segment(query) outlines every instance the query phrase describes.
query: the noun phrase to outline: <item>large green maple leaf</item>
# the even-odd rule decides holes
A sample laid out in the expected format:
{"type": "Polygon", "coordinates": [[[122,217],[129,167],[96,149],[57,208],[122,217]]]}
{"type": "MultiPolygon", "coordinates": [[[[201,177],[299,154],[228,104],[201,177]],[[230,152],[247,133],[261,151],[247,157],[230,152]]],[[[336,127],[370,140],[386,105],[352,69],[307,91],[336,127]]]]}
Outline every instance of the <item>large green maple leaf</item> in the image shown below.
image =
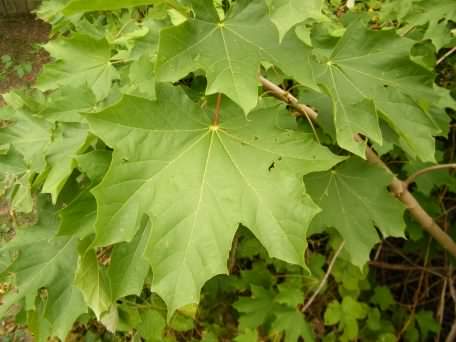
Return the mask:
{"type": "MultiPolygon", "coordinates": [[[[253,109],[256,105],[258,100],[257,76],[261,61],[268,61],[283,69],[287,74],[293,68],[296,56],[292,51],[294,42],[293,37],[286,40],[287,49],[280,48],[278,41],[278,33],[268,15],[268,10],[263,0],[243,1],[236,2],[224,20],[220,19],[211,0],[200,0],[193,3],[196,16],[175,27],[163,29],[160,33],[159,48],[157,62],[157,81],[176,81],[184,77],[190,72],[200,69],[205,70],[208,83],[206,94],[223,93],[239,104],[246,113],[253,109]]],[[[296,66],[302,72],[299,77],[299,81],[310,87],[315,87],[308,64],[306,67],[296,66]]]]}
{"type": "Polygon", "coordinates": [[[387,187],[392,177],[379,167],[370,165],[358,158],[354,157],[341,164],[331,171],[311,174],[304,177],[309,192],[314,200],[323,210],[317,215],[312,223],[316,227],[334,227],[346,242],[346,249],[350,255],[352,263],[362,267],[369,259],[369,254],[372,248],[380,239],[375,227],[379,229],[384,236],[402,236],[405,225],[403,218],[405,207],[387,191],[387,187]]]}
{"type": "Polygon", "coordinates": [[[434,160],[434,137],[441,131],[426,109],[437,98],[432,86],[433,74],[409,60],[409,50],[415,42],[405,38],[401,38],[391,31],[373,31],[365,28],[362,20],[355,20],[347,29],[344,36],[340,38],[332,49],[322,48],[315,40],[318,63],[314,68],[317,75],[317,80],[330,96],[333,103],[333,117],[336,130],[338,145],[364,158],[365,145],[353,139],[354,134],[361,133],[381,145],[382,137],[378,121],[380,117],[389,124],[398,135],[401,147],[413,157],[430,161],[434,160]]]}
{"type": "Polygon", "coordinates": [[[303,266],[306,243],[306,231],[311,219],[319,210],[306,194],[301,176],[309,172],[328,169],[341,160],[314,141],[313,135],[296,131],[296,121],[277,107],[260,109],[252,113],[247,121],[240,108],[224,98],[221,125],[212,126],[209,114],[189,100],[181,89],[170,86],[161,86],[157,92],[157,102],[126,96],[120,103],[97,114],[88,114],[87,118],[94,133],[114,148],[113,162],[103,181],[94,191],[98,206],[96,246],[105,245],[132,239],[138,229],[143,216],[147,214],[152,222],[151,240],[148,244],[146,255],[151,264],[154,275],[152,287],[167,303],[171,315],[177,307],[198,301],[201,287],[211,276],[227,272],[226,264],[233,237],[240,222],[250,228],[272,256],[303,266]]]}

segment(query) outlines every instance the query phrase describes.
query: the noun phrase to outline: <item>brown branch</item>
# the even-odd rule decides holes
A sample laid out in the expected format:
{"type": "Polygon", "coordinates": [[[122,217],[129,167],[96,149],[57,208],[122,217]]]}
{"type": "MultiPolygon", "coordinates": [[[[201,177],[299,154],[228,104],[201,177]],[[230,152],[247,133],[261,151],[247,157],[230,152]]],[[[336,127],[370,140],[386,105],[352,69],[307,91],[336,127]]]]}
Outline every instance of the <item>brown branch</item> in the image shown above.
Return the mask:
{"type": "MultiPolygon", "coordinates": [[[[449,235],[444,232],[441,228],[425,210],[421,206],[414,197],[408,190],[404,182],[398,179],[388,167],[369,146],[366,149],[366,159],[372,164],[380,166],[393,176],[390,186],[390,190],[406,207],[414,218],[422,227],[426,231],[445,249],[456,258],[456,244],[449,235]]],[[[285,102],[303,115],[308,115],[316,123],[318,115],[314,110],[309,107],[299,103],[295,97],[260,75],[259,79],[265,89],[269,91],[276,97],[285,102]]],[[[364,139],[358,134],[354,136],[355,140],[362,142],[364,139]]]]}
{"type": "Polygon", "coordinates": [[[416,172],[407,178],[404,182],[405,186],[407,186],[407,187],[416,180],[416,178],[424,174],[439,170],[446,169],[452,169],[452,168],[456,169],[456,163],[451,163],[449,164],[443,164],[431,166],[420,170],[416,172]]]}
{"type": "Polygon", "coordinates": [[[217,96],[215,109],[214,112],[212,120],[212,126],[216,127],[219,125],[220,121],[220,115],[221,105],[222,95],[220,92],[217,96]]]}
{"type": "Polygon", "coordinates": [[[327,270],[319,285],[312,295],[303,306],[300,311],[304,313],[311,305],[320,292],[323,288],[327,281],[330,275],[336,261],[343,248],[345,245],[345,241],[342,241],[331,260],[327,270]]]}
{"type": "Polygon", "coordinates": [[[449,56],[456,51],[456,46],[454,47],[447,52],[440,58],[436,61],[436,65],[438,65],[449,56]]]}

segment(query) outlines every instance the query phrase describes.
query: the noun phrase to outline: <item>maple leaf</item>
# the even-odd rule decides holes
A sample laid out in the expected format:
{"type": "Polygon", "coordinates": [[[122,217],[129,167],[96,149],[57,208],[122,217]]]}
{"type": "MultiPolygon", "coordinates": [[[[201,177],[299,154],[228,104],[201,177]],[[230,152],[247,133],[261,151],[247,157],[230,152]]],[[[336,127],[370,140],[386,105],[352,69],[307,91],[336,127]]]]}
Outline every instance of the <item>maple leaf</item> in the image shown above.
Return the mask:
{"type": "MultiPolygon", "coordinates": [[[[290,50],[290,46],[285,49],[279,47],[277,30],[269,19],[266,5],[260,0],[235,2],[232,9],[224,20],[220,19],[211,0],[203,0],[193,3],[196,17],[188,20],[178,26],[164,29],[160,32],[160,38],[157,62],[157,81],[177,81],[191,72],[202,68],[206,73],[208,84],[205,94],[223,93],[239,104],[246,113],[255,107],[258,99],[257,78],[260,62],[264,60],[283,68],[288,73],[289,65],[294,63],[296,55],[290,50]]],[[[297,67],[301,70],[307,70],[299,80],[310,87],[315,87],[309,67],[297,67]]],[[[288,40],[285,44],[291,44],[288,40]]]]}
{"type": "Polygon", "coordinates": [[[12,124],[4,128],[0,129],[0,144],[12,144],[17,151],[22,155],[28,168],[36,172],[42,172],[46,166],[45,155],[46,149],[51,142],[52,132],[52,126],[50,123],[35,117],[25,110],[19,109],[13,110],[9,106],[7,111],[2,112],[1,119],[14,121],[12,124]]]}
{"type": "Polygon", "coordinates": [[[132,241],[118,244],[114,246],[110,258],[109,266],[105,267],[98,262],[96,252],[91,249],[86,250],[81,258],[75,277],[75,284],[81,291],[87,304],[94,312],[98,319],[107,311],[111,308],[112,304],[118,299],[130,295],[139,295],[143,287],[145,278],[149,270],[149,265],[144,258],[144,250],[149,240],[150,227],[146,226],[138,232],[132,241]]]}
{"type": "Polygon", "coordinates": [[[322,8],[323,4],[322,0],[308,0],[304,1],[300,0],[269,0],[268,3],[270,11],[270,16],[272,21],[277,27],[281,40],[287,32],[295,25],[311,18],[318,19],[322,17],[322,8]]]}
{"type": "Polygon", "coordinates": [[[398,7],[396,2],[390,0],[383,5],[380,10],[380,20],[395,20],[404,25],[398,31],[401,35],[405,35],[420,26],[425,26],[421,39],[426,40],[428,39],[432,41],[436,48],[438,50],[451,42],[453,38],[450,29],[449,23],[456,20],[456,7],[453,0],[406,0],[398,7]]]}
{"type": "Polygon", "coordinates": [[[71,237],[51,238],[55,235],[58,223],[55,212],[43,196],[39,200],[40,220],[31,227],[22,227],[16,231],[16,237],[0,249],[0,254],[12,252],[18,253],[18,257],[5,272],[15,272],[17,289],[12,290],[3,297],[0,312],[0,317],[4,316],[9,308],[26,296],[35,295],[41,287],[48,287],[47,302],[44,317],[51,325],[50,336],[57,336],[64,339],[78,316],[86,312],[87,308],[79,291],[73,284],[73,277],[77,262],[77,240],[71,237]]]}
{"type": "Polygon", "coordinates": [[[87,35],[76,33],[69,38],[64,38],[48,42],[44,47],[56,61],[45,65],[37,80],[36,87],[43,91],[56,89],[62,86],[69,85],[73,87],[89,85],[98,100],[101,100],[108,96],[111,86],[112,80],[119,77],[116,70],[110,61],[111,56],[110,47],[105,39],[97,40],[87,35]]]}
{"type": "Polygon", "coordinates": [[[249,227],[271,255],[289,262],[302,265],[306,240],[306,229],[312,218],[319,210],[306,194],[301,175],[314,171],[328,169],[344,158],[334,155],[315,142],[312,134],[297,132],[295,120],[277,107],[260,109],[251,113],[248,121],[238,107],[225,99],[220,126],[212,126],[209,114],[190,101],[180,89],[164,85],[158,89],[156,102],[126,96],[120,103],[100,113],[86,115],[93,132],[114,148],[113,162],[103,181],[93,191],[98,202],[97,235],[94,245],[101,246],[132,239],[144,214],[148,215],[152,222],[152,236],[146,252],[154,273],[152,288],[167,301],[170,315],[177,308],[187,304],[197,302],[202,285],[214,275],[227,272],[226,263],[233,238],[239,223],[249,227]]]}
{"type": "Polygon", "coordinates": [[[355,140],[353,136],[359,132],[381,145],[382,137],[379,125],[379,117],[389,124],[398,135],[400,144],[411,156],[430,161],[434,160],[434,136],[440,132],[439,126],[425,109],[426,105],[419,105],[424,103],[428,105],[437,99],[433,86],[433,74],[409,60],[409,51],[415,41],[398,37],[393,31],[372,31],[365,28],[361,20],[355,20],[349,27],[333,48],[329,49],[316,43],[315,53],[319,62],[313,65],[317,80],[332,99],[333,105],[333,118],[337,136],[337,141],[340,146],[364,158],[365,144],[355,140]]]}
{"type": "Polygon", "coordinates": [[[322,212],[317,215],[312,224],[316,227],[334,227],[346,242],[346,251],[350,254],[352,263],[361,267],[369,260],[369,254],[372,248],[380,239],[375,229],[376,226],[385,236],[402,236],[405,225],[403,220],[404,206],[388,192],[387,187],[391,180],[392,176],[387,174],[383,169],[368,164],[363,160],[353,157],[331,171],[306,175],[305,180],[308,191],[316,203],[322,208],[322,212]]]}
{"type": "Polygon", "coordinates": [[[46,151],[48,170],[42,189],[42,193],[51,193],[53,202],[56,203],[58,195],[75,167],[75,161],[76,155],[83,151],[87,147],[86,143],[88,131],[86,125],[74,123],[59,123],[54,133],[55,137],[48,147],[46,151]]]}
{"type": "Polygon", "coordinates": [[[161,3],[171,3],[174,8],[178,6],[178,2],[171,0],[118,0],[114,1],[110,0],[93,0],[89,1],[83,0],[70,0],[62,10],[64,14],[68,16],[73,15],[77,13],[81,13],[95,11],[109,11],[116,10],[124,8],[130,8],[139,6],[150,5],[157,5],[161,3]]]}

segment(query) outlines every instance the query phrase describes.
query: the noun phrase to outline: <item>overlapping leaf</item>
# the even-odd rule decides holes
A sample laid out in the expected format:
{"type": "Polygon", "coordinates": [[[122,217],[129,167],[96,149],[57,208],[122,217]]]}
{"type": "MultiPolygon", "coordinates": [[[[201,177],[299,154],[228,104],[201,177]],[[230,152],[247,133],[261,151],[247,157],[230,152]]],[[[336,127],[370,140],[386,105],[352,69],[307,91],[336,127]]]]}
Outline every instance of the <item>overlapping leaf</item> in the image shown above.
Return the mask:
{"type": "Polygon", "coordinates": [[[16,281],[16,288],[5,295],[0,310],[0,317],[4,316],[8,309],[26,296],[34,295],[42,287],[49,287],[47,295],[47,303],[44,315],[51,326],[51,335],[64,339],[76,318],[87,310],[81,294],[73,285],[73,277],[76,267],[77,260],[76,239],[65,237],[52,239],[57,227],[56,215],[43,198],[41,199],[39,208],[41,216],[39,222],[32,227],[24,227],[17,231],[15,239],[1,248],[0,253],[7,253],[13,251],[19,254],[16,260],[6,271],[15,273],[16,281]]]}
{"type": "Polygon", "coordinates": [[[281,38],[295,25],[311,18],[317,19],[322,17],[322,0],[269,0],[268,3],[270,10],[270,15],[271,19],[278,28],[280,37],[281,38]]]}
{"type": "MultiPolygon", "coordinates": [[[[89,1],[83,0],[70,0],[67,5],[63,9],[63,13],[66,15],[72,15],[76,13],[96,11],[109,11],[146,5],[155,5],[168,2],[165,0],[118,0],[114,1],[110,0],[93,0],[89,1]]],[[[170,1],[174,6],[178,5],[178,1],[170,1]]]]}
{"type": "Polygon", "coordinates": [[[67,124],[61,123],[56,127],[54,134],[54,138],[52,142],[46,150],[47,160],[49,170],[42,188],[42,192],[51,194],[53,202],[56,203],[58,195],[75,167],[76,161],[75,163],[76,156],[86,148],[86,143],[88,131],[86,125],[65,123],[67,124]]]}
{"type": "Polygon", "coordinates": [[[63,38],[47,43],[44,47],[56,61],[50,64],[45,65],[43,72],[39,75],[36,86],[40,90],[44,91],[56,89],[62,86],[69,85],[73,87],[88,85],[96,96],[98,100],[104,99],[108,95],[111,88],[112,79],[118,78],[117,72],[110,61],[111,55],[109,46],[105,39],[97,40],[86,35],[77,33],[69,38],[63,38]]]}
{"type": "Polygon", "coordinates": [[[357,158],[354,158],[345,162],[333,170],[328,172],[317,173],[305,176],[305,181],[309,192],[316,203],[322,208],[322,212],[317,215],[313,222],[314,227],[334,227],[346,242],[346,249],[350,255],[353,264],[361,266],[368,260],[370,251],[374,244],[380,240],[375,227],[379,229],[384,236],[403,236],[404,225],[403,216],[404,206],[388,192],[387,188],[392,176],[387,174],[384,170],[376,166],[372,166],[357,158]]]}
{"type": "Polygon", "coordinates": [[[439,133],[440,129],[425,108],[436,99],[432,86],[432,74],[409,60],[409,51],[414,42],[404,38],[399,38],[393,31],[371,31],[366,29],[360,20],[356,20],[348,28],[344,35],[330,51],[321,49],[318,57],[320,65],[315,67],[318,80],[333,100],[333,114],[338,144],[342,147],[364,158],[365,145],[354,140],[353,135],[360,132],[377,143],[383,142],[378,121],[381,116],[398,134],[401,146],[413,157],[418,157],[423,160],[434,161],[434,141],[433,136],[439,133]]]}
{"type": "Polygon", "coordinates": [[[213,126],[206,112],[194,104],[178,89],[169,86],[160,88],[157,102],[125,97],[122,102],[96,115],[86,115],[93,131],[115,150],[111,167],[102,183],[94,191],[98,205],[97,234],[95,245],[105,245],[132,239],[145,213],[152,220],[152,233],[146,254],[152,266],[154,277],[152,286],[167,302],[170,314],[177,308],[187,304],[197,302],[202,285],[214,275],[226,272],[226,262],[233,237],[239,222],[249,227],[272,256],[297,264],[303,264],[303,252],[306,245],[306,229],[311,219],[318,209],[305,194],[300,175],[319,170],[325,170],[341,160],[314,142],[312,135],[294,131],[296,123],[278,108],[271,108],[255,111],[248,122],[237,106],[226,102],[222,109],[222,121],[220,126],[213,126]]]}
{"type": "MultiPolygon", "coordinates": [[[[283,68],[287,74],[289,68],[293,68],[296,56],[290,49],[284,49],[279,47],[277,30],[269,19],[266,6],[262,0],[236,2],[229,14],[224,20],[220,19],[211,0],[202,0],[194,3],[196,18],[188,20],[179,26],[161,30],[157,67],[157,79],[161,81],[177,81],[191,72],[202,68],[206,73],[208,84],[206,94],[223,93],[239,104],[246,113],[255,107],[258,99],[257,78],[260,62],[264,60],[283,68]]],[[[299,81],[311,87],[315,87],[309,67],[297,66],[306,71],[299,81]]]]}
{"type": "Polygon", "coordinates": [[[400,30],[401,34],[405,34],[411,32],[421,26],[425,26],[424,33],[422,36],[422,40],[431,39],[437,50],[454,40],[454,34],[452,37],[450,22],[456,22],[456,7],[453,0],[405,0],[401,6],[397,6],[397,2],[389,1],[384,4],[380,11],[380,18],[383,20],[396,20],[405,25],[400,30]]]}

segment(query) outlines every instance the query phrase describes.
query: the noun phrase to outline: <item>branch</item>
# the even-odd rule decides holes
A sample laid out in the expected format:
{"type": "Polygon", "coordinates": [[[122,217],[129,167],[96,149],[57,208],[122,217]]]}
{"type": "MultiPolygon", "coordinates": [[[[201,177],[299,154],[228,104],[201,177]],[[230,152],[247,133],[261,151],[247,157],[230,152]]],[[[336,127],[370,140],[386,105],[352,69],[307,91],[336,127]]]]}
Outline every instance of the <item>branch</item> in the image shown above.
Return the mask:
{"type": "Polygon", "coordinates": [[[296,98],[291,94],[270,81],[259,75],[259,79],[265,89],[267,89],[272,95],[286,103],[295,109],[300,114],[309,118],[315,123],[319,115],[311,108],[303,104],[300,104],[296,98]]]}
{"type": "Polygon", "coordinates": [[[416,172],[407,178],[404,182],[405,186],[407,187],[412,183],[413,183],[418,176],[438,170],[455,168],[456,170],[456,163],[452,163],[448,164],[443,164],[431,166],[420,170],[416,172]]]}
{"type": "Polygon", "coordinates": [[[436,61],[436,65],[438,65],[449,56],[454,52],[456,51],[456,46],[454,47],[447,52],[440,58],[436,61]]]}
{"type": "MultiPolygon", "coordinates": [[[[444,232],[441,228],[426,211],[422,208],[413,195],[409,192],[405,183],[397,178],[384,162],[378,156],[370,147],[366,147],[366,158],[370,163],[381,167],[391,174],[393,178],[390,184],[390,190],[400,201],[404,203],[410,213],[414,218],[422,227],[426,231],[445,249],[456,258],[456,244],[449,235],[444,232]]],[[[316,123],[318,114],[309,107],[299,103],[296,98],[273,83],[260,76],[259,79],[264,88],[296,110],[304,115],[308,116],[316,123]]],[[[365,140],[357,133],[353,138],[357,141],[362,142],[365,140]]]]}
{"type": "Polygon", "coordinates": [[[337,259],[342,250],[345,245],[345,241],[346,240],[342,241],[340,245],[336,251],[330,263],[326,272],[319,285],[307,302],[305,303],[300,311],[304,313],[311,305],[326,283],[337,259]]]}

